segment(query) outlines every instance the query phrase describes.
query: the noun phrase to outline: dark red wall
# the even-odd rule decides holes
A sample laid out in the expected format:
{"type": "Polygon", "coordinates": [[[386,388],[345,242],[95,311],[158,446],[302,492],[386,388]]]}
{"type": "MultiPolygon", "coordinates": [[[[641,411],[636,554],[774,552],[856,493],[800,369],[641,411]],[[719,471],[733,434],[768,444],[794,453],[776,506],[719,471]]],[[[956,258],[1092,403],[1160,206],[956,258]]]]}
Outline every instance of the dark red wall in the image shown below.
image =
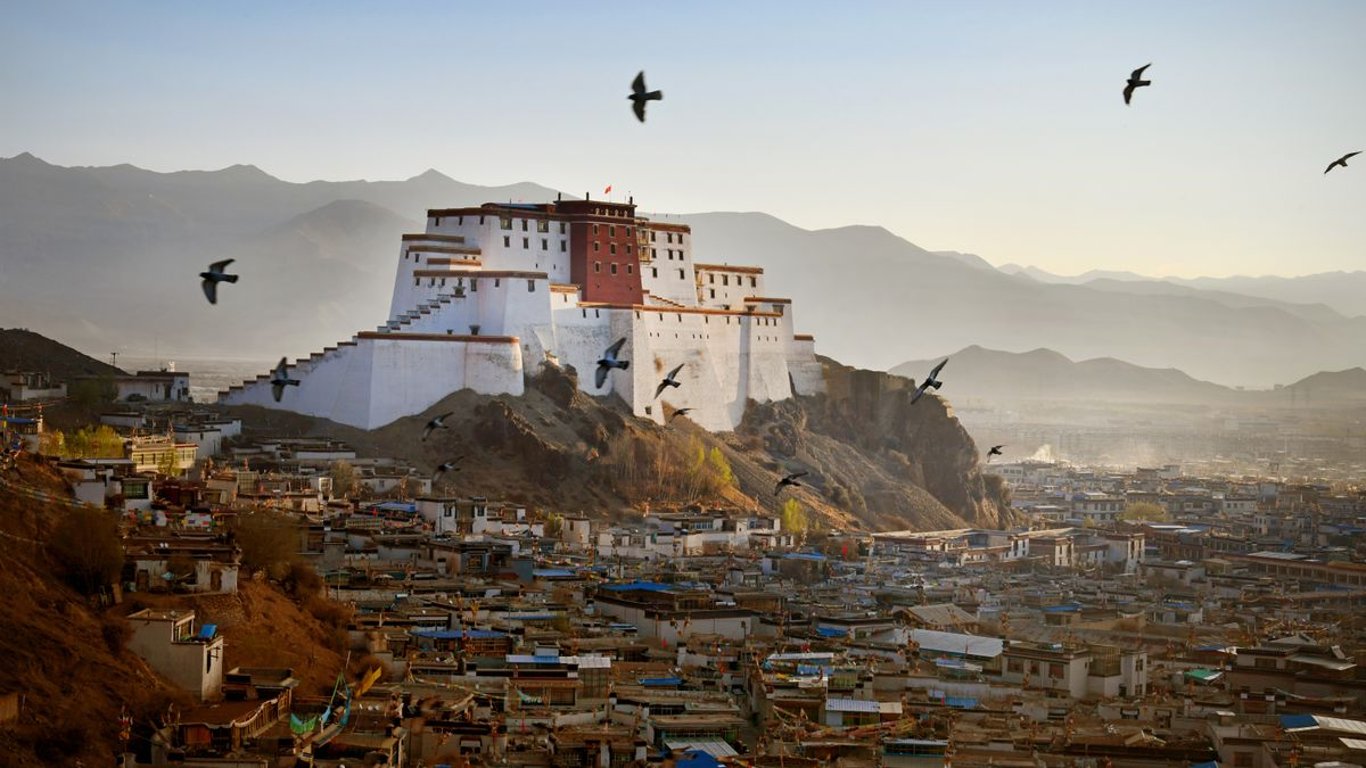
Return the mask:
{"type": "Polygon", "coordinates": [[[583,301],[623,304],[639,304],[643,302],[639,257],[636,246],[635,223],[633,219],[625,218],[612,221],[573,221],[570,225],[571,280],[583,288],[583,301]],[[611,253],[611,244],[616,244],[616,254],[611,253]],[[617,274],[612,274],[612,264],[616,265],[617,274]],[[598,233],[594,236],[593,227],[596,222],[598,233]],[[598,251],[592,250],[595,242],[599,245],[598,251]],[[600,264],[600,271],[595,271],[594,264],[600,264]]]}

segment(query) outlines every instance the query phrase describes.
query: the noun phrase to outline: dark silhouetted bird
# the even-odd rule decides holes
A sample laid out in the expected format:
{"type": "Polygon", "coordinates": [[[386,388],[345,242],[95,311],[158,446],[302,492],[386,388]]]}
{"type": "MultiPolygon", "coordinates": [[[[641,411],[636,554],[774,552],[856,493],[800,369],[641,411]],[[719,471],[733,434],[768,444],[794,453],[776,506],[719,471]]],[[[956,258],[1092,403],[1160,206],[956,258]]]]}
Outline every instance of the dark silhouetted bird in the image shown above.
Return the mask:
{"type": "Polygon", "coordinates": [[[606,350],[603,357],[597,361],[597,367],[595,375],[596,388],[601,389],[605,382],[608,374],[612,368],[624,370],[629,369],[630,361],[618,360],[618,355],[627,340],[623,337],[606,350]]]}
{"type": "Polygon", "coordinates": [[[299,386],[301,381],[294,379],[289,379],[288,374],[287,358],[282,357],[279,363],[273,371],[271,381],[273,398],[276,402],[280,402],[286,386],[299,386]]]}
{"type": "Polygon", "coordinates": [[[676,380],[677,374],[681,371],[685,364],[681,364],[670,371],[657,387],[654,397],[657,399],[664,390],[670,387],[678,388],[682,384],[676,380]]]}
{"type": "Polygon", "coordinates": [[[628,97],[633,103],[632,107],[635,115],[640,122],[644,122],[646,115],[646,102],[653,100],[662,100],[662,92],[658,90],[652,91],[647,91],[645,83],[645,77],[642,70],[632,82],[632,92],[628,97]]]}
{"type": "Polygon", "coordinates": [[[991,457],[1003,455],[1001,449],[1005,447],[1004,445],[996,445],[992,446],[988,452],[988,461],[990,463],[991,457]]]}
{"type": "Polygon", "coordinates": [[[1347,160],[1361,153],[1360,151],[1356,151],[1348,153],[1331,163],[1324,172],[1326,174],[1335,167],[1340,166],[1346,169],[1347,165],[1347,160]]]}
{"type": "Polygon", "coordinates": [[[807,475],[809,471],[799,471],[801,472],[792,473],[780,479],[775,487],[775,496],[779,495],[782,491],[784,487],[790,486],[797,487],[801,487],[801,483],[797,479],[807,475]]]}
{"type": "Polygon", "coordinates": [[[462,455],[443,463],[437,467],[431,478],[434,483],[443,473],[454,471],[459,471],[458,464],[465,457],[462,455]]]}
{"type": "Polygon", "coordinates": [[[1150,86],[1152,81],[1142,79],[1144,71],[1151,66],[1151,62],[1133,71],[1126,84],[1123,94],[1126,105],[1130,104],[1131,98],[1136,88],[1150,86]]]}
{"type": "Polygon", "coordinates": [[[680,408],[674,411],[674,413],[670,416],[669,421],[670,423],[676,418],[680,416],[685,415],[695,409],[688,407],[683,407],[685,408],[680,408]]]}
{"type": "Polygon", "coordinates": [[[435,429],[445,429],[449,427],[443,421],[454,413],[448,412],[432,418],[425,426],[421,440],[425,441],[435,429]]]}
{"type": "Polygon", "coordinates": [[[202,288],[206,297],[211,304],[216,304],[218,282],[236,283],[239,275],[224,274],[224,269],[235,261],[233,258],[211,263],[207,272],[202,272],[198,275],[202,278],[202,288]]]}
{"type": "Polygon", "coordinates": [[[948,359],[945,360],[935,366],[925,380],[920,384],[912,398],[911,403],[914,404],[923,396],[928,388],[932,387],[937,391],[942,385],[942,381],[937,380],[936,377],[946,364],[948,359]]]}

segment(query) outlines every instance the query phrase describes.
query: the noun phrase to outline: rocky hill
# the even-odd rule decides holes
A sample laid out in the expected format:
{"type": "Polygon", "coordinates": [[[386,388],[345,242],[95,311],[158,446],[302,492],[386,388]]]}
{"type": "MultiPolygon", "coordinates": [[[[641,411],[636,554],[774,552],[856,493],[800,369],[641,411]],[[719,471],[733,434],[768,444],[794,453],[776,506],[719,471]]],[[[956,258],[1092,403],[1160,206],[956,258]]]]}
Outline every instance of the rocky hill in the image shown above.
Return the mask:
{"type": "Polygon", "coordinates": [[[122,375],[123,371],[111,365],[102,362],[37,333],[25,329],[15,328],[8,329],[0,328],[0,371],[16,370],[21,371],[47,372],[60,381],[76,376],[87,375],[122,375]]]}
{"type": "Polygon", "coordinates": [[[1007,522],[1010,514],[1001,487],[988,485],[980,473],[977,449],[946,404],[931,396],[909,410],[906,394],[910,381],[878,372],[858,371],[825,361],[830,394],[752,407],[736,433],[710,434],[680,416],[665,427],[632,416],[618,398],[591,398],[577,389],[574,369],[543,368],[524,396],[481,396],[467,390],[451,395],[424,413],[369,432],[296,414],[244,406],[224,409],[243,418],[249,434],[330,436],[353,444],[361,455],[400,457],[428,470],[457,455],[466,457],[441,491],[514,500],[561,513],[581,512],[621,520],[648,506],[669,507],[698,503],[777,512],[788,498],[796,498],[823,527],[871,529],[916,528],[927,529],[1007,522]],[[696,467],[709,463],[714,453],[725,458],[734,482],[717,482],[696,467]],[[808,470],[803,487],[774,494],[776,480],[787,472],[808,470]],[[449,427],[421,441],[422,427],[430,417],[450,411],[449,427]]]}

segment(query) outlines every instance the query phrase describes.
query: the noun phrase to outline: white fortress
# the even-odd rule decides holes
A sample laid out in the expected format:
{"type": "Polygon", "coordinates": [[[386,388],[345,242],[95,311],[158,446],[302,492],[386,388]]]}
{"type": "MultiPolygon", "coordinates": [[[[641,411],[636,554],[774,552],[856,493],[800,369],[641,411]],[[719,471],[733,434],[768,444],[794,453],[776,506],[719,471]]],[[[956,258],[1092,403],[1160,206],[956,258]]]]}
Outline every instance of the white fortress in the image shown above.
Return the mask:
{"type": "Polygon", "coordinates": [[[694,263],[690,227],[637,217],[634,203],[560,199],[547,204],[498,204],[428,211],[426,233],[403,235],[388,322],[292,364],[289,377],[301,380],[275,403],[267,374],[218,394],[220,403],[281,408],[371,430],[426,409],[453,392],[467,388],[483,394],[520,394],[543,364],[575,367],[582,390],[595,397],[616,393],[630,405],[635,415],[662,423],[675,408],[691,408],[690,419],[708,430],[723,431],[737,427],[749,399],[763,402],[822,391],[823,381],[811,336],[795,335],[791,301],[767,296],[762,268],[694,263]],[[628,370],[612,370],[601,390],[594,387],[595,363],[615,340],[627,339],[620,356],[631,363],[628,370]],[[681,362],[680,385],[654,397],[658,383],[681,362]]]}

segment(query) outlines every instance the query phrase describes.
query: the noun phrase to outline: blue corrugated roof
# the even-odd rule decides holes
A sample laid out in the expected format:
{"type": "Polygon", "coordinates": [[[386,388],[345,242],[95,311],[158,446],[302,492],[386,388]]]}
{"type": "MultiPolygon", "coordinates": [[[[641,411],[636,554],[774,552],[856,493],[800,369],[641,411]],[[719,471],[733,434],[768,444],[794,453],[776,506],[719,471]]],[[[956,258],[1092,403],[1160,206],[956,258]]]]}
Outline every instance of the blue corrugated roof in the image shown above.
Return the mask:
{"type": "Polygon", "coordinates": [[[979,706],[979,702],[977,698],[969,697],[961,697],[949,696],[945,698],[945,702],[949,707],[959,709],[974,709],[979,706]]]}
{"type": "Polygon", "coordinates": [[[375,505],[375,508],[387,511],[399,511],[415,513],[417,508],[415,503],[391,501],[385,502],[375,505]]]}
{"type": "Polygon", "coordinates": [[[820,561],[824,561],[827,559],[823,554],[808,552],[796,552],[792,553],[786,553],[783,557],[784,559],[793,560],[820,561]]]}
{"type": "Polygon", "coordinates": [[[817,627],[816,632],[823,637],[835,638],[840,637],[848,637],[848,632],[846,630],[830,627],[817,627]]]}
{"type": "Polygon", "coordinates": [[[620,592],[623,591],[642,591],[661,592],[670,591],[674,588],[673,585],[665,584],[655,582],[637,581],[632,582],[618,583],[603,585],[602,588],[608,591],[620,592]]]}
{"type": "Polygon", "coordinates": [[[658,677],[656,678],[642,678],[638,680],[639,684],[649,687],[676,687],[682,685],[683,681],[680,677],[658,677]]]}

